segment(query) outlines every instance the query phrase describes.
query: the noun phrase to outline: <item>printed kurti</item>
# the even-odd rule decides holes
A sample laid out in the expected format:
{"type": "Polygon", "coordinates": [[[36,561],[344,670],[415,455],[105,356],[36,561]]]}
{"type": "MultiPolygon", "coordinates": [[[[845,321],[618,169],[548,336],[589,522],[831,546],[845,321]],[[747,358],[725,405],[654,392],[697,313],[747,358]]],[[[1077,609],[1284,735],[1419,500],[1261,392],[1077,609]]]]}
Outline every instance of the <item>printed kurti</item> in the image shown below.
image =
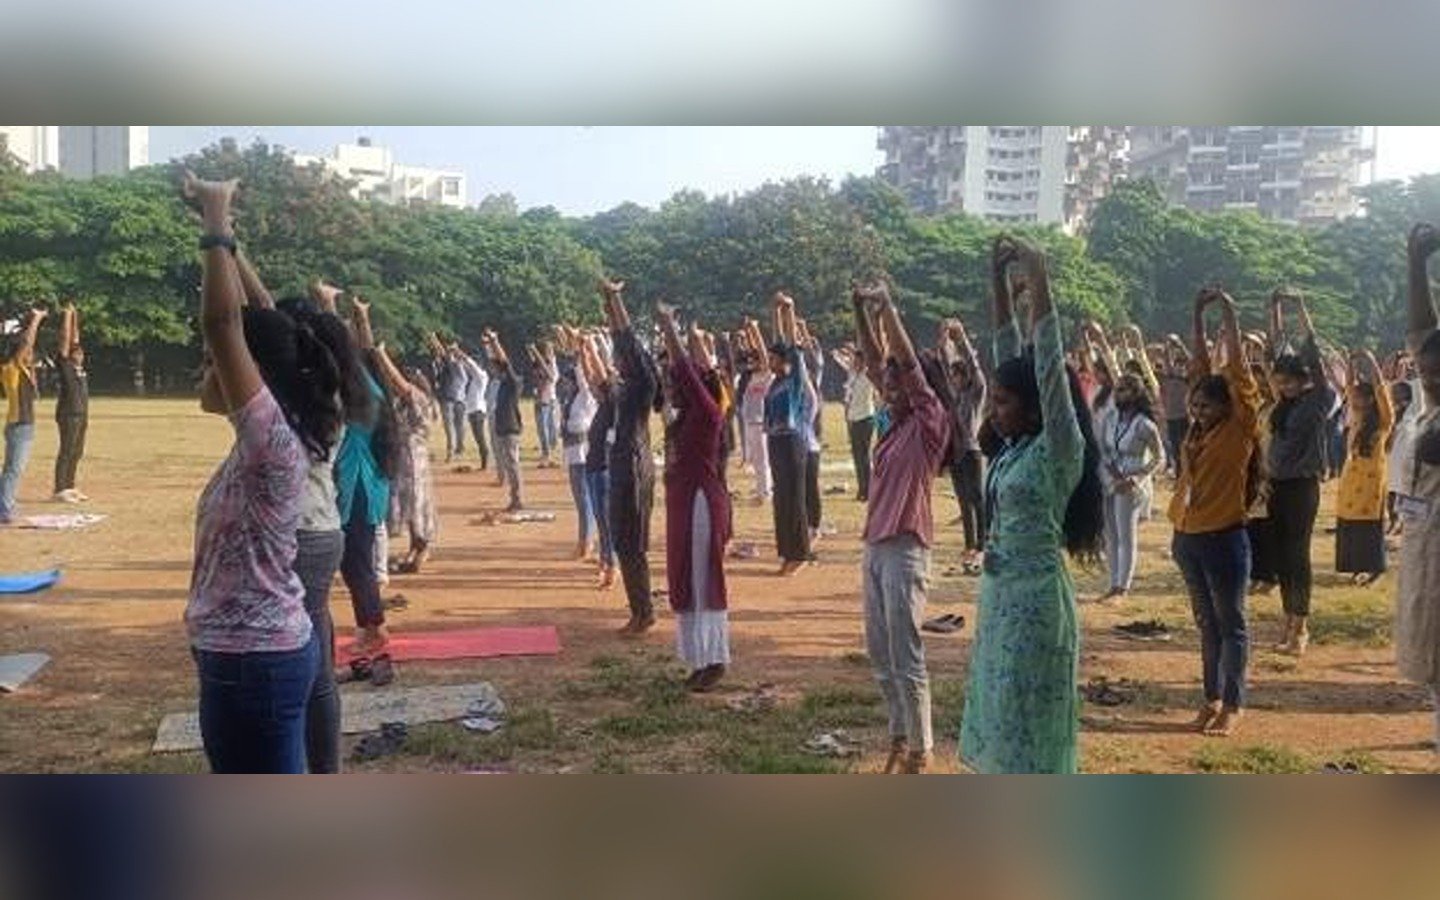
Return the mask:
{"type": "MultiPolygon", "coordinates": [[[[1042,432],[1009,442],[990,468],[987,480],[988,536],[979,603],[979,624],[971,657],[961,734],[961,760],[980,773],[1068,773],[1076,771],[1078,631],[1073,585],[1064,562],[1063,520],[1070,496],[1079,484],[1083,467],[1084,443],[1068,386],[1058,318],[1052,313],[1036,325],[1035,364],[1043,411],[1042,432]]],[[[1021,353],[1019,330],[1013,323],[996,334],[997,363],[1021,353]]]]}
{"type": "Polygon", "coordinates": [[[1361,456],[1359,437],[1363,422],[1353,420],[1347,429],[1347,453],[1337,493],[1337,518],[1346,521],[1381,521],[1388,491],[1386,446],[1394,425],[1394,410],[1387,384],[1380,384],[1375,391],[1378,420],[1378,428],[1372,439],[1368,456],[1361,456]]]}

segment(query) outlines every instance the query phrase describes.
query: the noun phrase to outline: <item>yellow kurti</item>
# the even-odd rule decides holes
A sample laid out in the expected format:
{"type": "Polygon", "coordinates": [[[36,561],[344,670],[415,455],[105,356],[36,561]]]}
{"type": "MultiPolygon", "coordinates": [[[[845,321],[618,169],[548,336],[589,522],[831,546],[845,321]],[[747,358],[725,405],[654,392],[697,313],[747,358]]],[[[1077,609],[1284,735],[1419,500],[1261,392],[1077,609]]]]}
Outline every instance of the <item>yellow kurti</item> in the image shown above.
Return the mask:
{"type": "Polygon", "coordinates": [[[1337,493],[1337,518],[1344,521],[1382,521],[1388,490],[1386,445],[1394,425],[1394,411],[1387,385],[1379,384],[1375,391],[1379,424],[1369,457],[1361,457],[1358,438],[1360,423],[1351,422],[1347,427],[1347,454],[1337,493]]]}

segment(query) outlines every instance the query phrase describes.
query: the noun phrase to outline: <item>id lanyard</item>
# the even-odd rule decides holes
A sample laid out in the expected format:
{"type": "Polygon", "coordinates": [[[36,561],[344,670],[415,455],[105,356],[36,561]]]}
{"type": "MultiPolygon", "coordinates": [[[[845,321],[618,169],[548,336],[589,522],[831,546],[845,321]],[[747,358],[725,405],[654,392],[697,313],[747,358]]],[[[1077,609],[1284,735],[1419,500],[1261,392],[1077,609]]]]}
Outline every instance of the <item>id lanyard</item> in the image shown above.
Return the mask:
{"type": "Polygon", "coordinates": [[[990,534],[997,530],[998,516],[998,493],[1000,479],[1014,464],[1034,439],[1034,435],[1028,435],[1023,438],[1007,445],[987,472],[986,487],[986,520],[990,534]]]}

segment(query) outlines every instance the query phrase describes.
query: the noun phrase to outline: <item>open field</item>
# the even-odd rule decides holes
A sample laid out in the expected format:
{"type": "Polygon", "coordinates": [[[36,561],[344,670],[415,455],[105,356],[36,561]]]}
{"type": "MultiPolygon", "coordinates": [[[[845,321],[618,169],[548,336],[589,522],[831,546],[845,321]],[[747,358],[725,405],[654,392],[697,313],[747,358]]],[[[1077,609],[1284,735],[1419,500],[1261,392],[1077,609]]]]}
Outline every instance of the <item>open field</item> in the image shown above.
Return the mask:
{"type": "MultiPolygon", "coordinates": [[[[847,496],[826,496],[826,517],[839,531],[819,546],[823,564],[785,582],[772,577],[769,508],[737,506],[737,535],[768,551],[759,561],[731,562],[734,667],[721,692],[696,698],[681,690],[668,609],[647,641],[630,644],[612,634],[625,618],[623,593],[597,593],[591,570],[572,561],[574,525],[564,473],[527,466],[529,506],[559,512],[556,523],[490,527],[469,524],[475,515],[504,505],[489,473],[457,473],[436,465],[442,535],[426,573],[391,581],[411,605],[390,619],[395,630],[490,624],[555,624],[565,647],[559,657],[400,665],[399,685],[490,680],[512,708],[512,721],[497,735],[477,738],[451,722],[415,729],[405,753],[359,769],[381,771],[458,771],[496,765],[522,772],[874,772],[885,751],[884,713],[863,653],[857,569],[863,508],[847,496]],[[832,760],[807,755],[801,744],[814,733],[835,727],[862,738],[866,752],[856,760],[832,760]],[[771,711],[735,713],[726,700],[772,682],[780,703],[771,711]]],[[[96,399],[80,486],[109,521],[74,533],[0,531],[0,571],[65,567],[63,584],[42,595],[0,599],[0,653],[43,650],[54,662],[19,693],[0,697],[0,769],[11,771],[183,772],[204,770],[199,754],[152,756],[149,747],[162,714],[194,708],[196,681],[183,630],[195,498],[229,444],[228,425],[186,401],[96,399]]],[[[1368,772],[1440,772],[1429,742],[1432,721],[1426,691],[1397,681],[1388,645],[1392,577],[1366,590],[1333,576],[1328,495],[1317,534],[1314,645],[1302,662],[1270,652],[1279,613],[1279,597],[1252,598],[1251,708],[1237,737],[1205,739],[1183,729],[1198,702],[1198,647],[1178,573],[1164,554],[1170,532],[1161,520],[1145,526],[1137,591],[1118,606],[1083,605],[1082,683],[1098,675],[1137,683],[1134,702],[1113,709],[1086,705],[1081,738],[1083,769],[1090,772],[1309,772],[1328,762],[1352,761],[1368,772]],[[1112,625],[1135,618],[1160,618],[1176,635],[1172,644],[1135,643],[1113,634],[1112,625]]],[[[942,527],[934,563],[930,614],[958,610],[971,623],[957,635],[926,637],[935,703],[937,771],[952,772],[977,581],[955,575],[960,549],[958,528],[942,527]]],[[[48,498],[56,439],[43,403],[34,455],[20,492],[24,512],[56,511],[48,498]]],[[[853,484],[838,409],[831,408],[824,484],[853,484]]],[[[663,586],[663,505],[657,504],[653,569],[663,586]]],[[[943,526],[955,513],[946,480],[937,480],[937,517],[943,526]]],[[[352,619],[347,593],[337,584],[333,610],[344,635],[352,619]]],[[[1083,597],[1103,589],[1100,573],[1077,573],[1083,597]]],[[[736,469],[731,484],[749,489],[736,469]]]]}

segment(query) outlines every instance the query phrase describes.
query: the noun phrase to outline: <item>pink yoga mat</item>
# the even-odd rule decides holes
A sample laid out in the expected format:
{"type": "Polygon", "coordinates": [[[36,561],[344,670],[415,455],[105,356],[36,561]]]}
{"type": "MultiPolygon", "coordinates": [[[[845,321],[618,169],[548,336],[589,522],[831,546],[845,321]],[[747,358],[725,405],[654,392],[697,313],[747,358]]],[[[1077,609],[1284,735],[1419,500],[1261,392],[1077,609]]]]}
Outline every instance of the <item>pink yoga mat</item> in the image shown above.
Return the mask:
{"type": "MultiPolygon", "coordinates": [[[[459,630],[404,632],[392,632],[387,651],[394,660],[444,660],[532,655],[556,655],[560,650],[558,631],[552,626],[532,627],[482,627],[459,630]]],[[[338,665],[348,665],[351,657],[343,644],[336,647],[336,661],[338,665]]]]}

